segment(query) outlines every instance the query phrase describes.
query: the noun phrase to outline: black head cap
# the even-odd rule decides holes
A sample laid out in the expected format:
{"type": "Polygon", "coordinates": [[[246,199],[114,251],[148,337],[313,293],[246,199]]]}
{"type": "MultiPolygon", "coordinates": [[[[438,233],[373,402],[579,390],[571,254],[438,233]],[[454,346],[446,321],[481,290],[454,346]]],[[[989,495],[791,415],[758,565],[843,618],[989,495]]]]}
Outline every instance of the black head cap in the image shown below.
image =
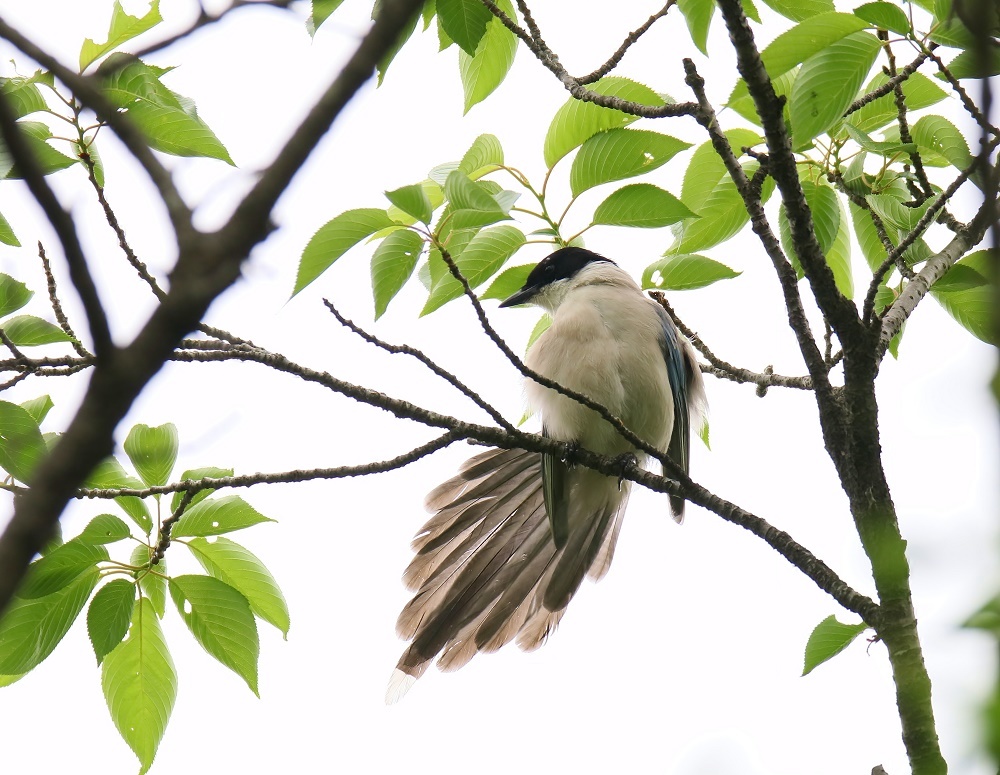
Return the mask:
{"type": "Polygon", "coordinates": [[[508,307],[526,303],[538,292],[552,283],[573,277],[586,265],[596,262],[614,263],[608,259],[584,248],[570,246],[559,249],[548,256],[536,265],[529,274],[523,288],[502,302],[499,307],[508,307]]]}

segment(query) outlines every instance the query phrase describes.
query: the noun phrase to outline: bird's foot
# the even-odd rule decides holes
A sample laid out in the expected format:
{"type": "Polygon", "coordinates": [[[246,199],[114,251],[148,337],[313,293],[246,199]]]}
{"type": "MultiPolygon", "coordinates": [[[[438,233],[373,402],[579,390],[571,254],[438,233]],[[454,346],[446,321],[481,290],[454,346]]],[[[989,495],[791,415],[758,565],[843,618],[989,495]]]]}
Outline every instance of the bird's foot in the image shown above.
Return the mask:
{"type": "Polygon", "coordinates": [[[575,441],[563,442],[563,453],[561,457],[561,462],[565,463],[568,466],[576,465],[568,459],[579,451],[580,447],[579,443],[575,441]]]}
{"type": "Polygon", "coordinates": [[[619,472],[619,481],[618,485],[620,491],[628,473],[638,466],[638,460],[635,454],[629,452],[621,455],[614,459],[614,466],[619,472]]]}

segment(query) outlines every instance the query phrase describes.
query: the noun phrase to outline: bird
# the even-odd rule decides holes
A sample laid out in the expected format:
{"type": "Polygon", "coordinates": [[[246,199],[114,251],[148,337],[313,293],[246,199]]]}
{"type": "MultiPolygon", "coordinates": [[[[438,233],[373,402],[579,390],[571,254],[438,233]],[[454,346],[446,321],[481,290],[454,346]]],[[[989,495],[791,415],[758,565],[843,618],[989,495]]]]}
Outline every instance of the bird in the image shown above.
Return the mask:
{"type": "MultiPolygon", "coordinates": [[[[396,665],[386,693],[386,703],[398,702],[435,659],[444,672],[460,668],[479,652],[493,652],[515,639],[523,651],[538,649],[555,629],[585,576],[599,581],[610,569],[631,482],[567,462],[555,454],[496,448],[477,454],[462,465],[457,475],[429,492],[425,506],[433,514],[411,542],[415,555],[402,577],[408,589],[415,593],[397,618],[397,635],[410,642],[396,665]]],[[[606,407],[627,428],[688,473],[691,429],[698,426],[707,409],[704,384],[694,349],[659,303],[646,296],[628,273],[610,259],[578,246],[557,248],[530,271],[522,288],[501,302],[501,309],[528,304],[544,308],[552,322],[528,351],[524,364],[531,370],[606,407]]],[[[524,392],[530,410],[539,415],[544,436],[612,458],[640,462],[648,458],[596,412],[575,399],[527,378],[524,392]]],[[[670,511],[677,523],[683,520],[684,498],[669,496],[670,511]]]]}

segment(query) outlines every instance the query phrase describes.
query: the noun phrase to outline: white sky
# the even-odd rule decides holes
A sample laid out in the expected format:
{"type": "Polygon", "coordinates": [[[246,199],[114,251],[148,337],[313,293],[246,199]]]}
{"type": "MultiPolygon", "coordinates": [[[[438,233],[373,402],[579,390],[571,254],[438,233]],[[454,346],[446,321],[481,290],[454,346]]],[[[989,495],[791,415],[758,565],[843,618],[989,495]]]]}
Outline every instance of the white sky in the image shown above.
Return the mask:
{"type": "MultiPolygon", "coordinates": [[[[429,671],[399,706],[383,705],[383,688],[404,645],[394,636],[395,617],[408,596],[398,578],[409,559],[408,540],[423,522],[422,497],[470,453],[462,446],[380,478],[256,488],[242,494],[260,511],[280,521],[231,536],[265,560],[284,590],[293,617],[289,641],[262,624],[259,702],[237,676],[206,656],[171,610],[164,627],[179,675],[179,696],[152,773],[189,771],[414,772],[605,771],[727,775],[867,772],[880,762],[891,775],[907,772],[885,649],[859,641],[837,659],[800,679],[804,643],[813,626],[831,613],[856,620],[757,539],[694,506],[680,529],[670,520],[664,500],[635,492],[612,571],[600,585],[584,585],[555,637],[539,652],[482,655],[456,675],[429,671]]],[[[521,49],[507,83],[463,119],[455,49],[438,56],[433,31],[411,40],[377,92],[370,87],[351,105],[277,208],[278,231],[252,255],[243,280],[211,309],[209,321],[311,366],[432,408],[483,418],[413,364],[370,351],[334,322],[320,304],[324,296],[385,339],[420,346],[515,419],[522,413],[519,378],[481,336],[468,306],[458,301],[426,319],[415,319],[424,297],[410,287],[373,326],[367,255],[358,248],[295,300],[286,302],[302,247],[317,227],[346,208],[385,205],[381,192],[423,179],[431,166],[459,158],[478,133],[498,135],[511,163],[540,180],[544,131],[566,94],[557,82],[521,49]]],[[[886,360],[879,383],[883,457],[909,549],[917,611],[944,752],[955,772],[987,773],[990,767],[974,754],[976,709],[992,681],[995,644],[957,625],[996,589],[997,416],[985,389],[996,356],[928,300],[908,325],[899,361],[886,360]]],[[[165,82],[194,101],[240,168],[209,160],[167,160],[205,228],[220,222],[355,45],[370,5],[350,0],[310,43],[300,16],[265,9],[245,10],[153,59],[180,66],[165,82]]],[[[434,433],[253,365],[169,365],[142,396],[118,433],[121,441],[132,423],[176,422],[182,439],[177,471],[203,465],[234,466],[238,473],[346,464],[387,458],[429,439],[434,433]]],[[[873,594],[869,572],[819,433],[811,395],[774,389],[761,401],[750,387],[709,379],[713,449],[694,448],[694,479],[792,534],[859,590],[873,594]]],[[[110,722],[84,626],[78,623],[50,659],[24,680],[0,692],[0,765],[4,772],[135,772],[137,762],[110,722]]],[[[769,262],[750,234],[707,252],[745,274],[706,290],[672,294],[674,307],[721,357],[751,369],[803,373],[769,262]]],[[[119,341],[127,341],[151,310],[152,298],[128,270],[78,168],[55,177],[63,203],[74,211],[119,341]]],[[[572,73],[591,70],[660,4],[627,0],[616,3],[535,3],[541,29],[572,73]]],[[[687,100],[679,55],[694,56],[717,106],[723,103],[736,77],[732,54],[716,18],[707,60],[696,52],[675,10],[624,61],[618,72],[687,100]]],[[[175,256],[161,207],[139,170],[105,132],[100,147],[107,166],[107,193],[140,257],[162,278],[175,256]]],[[[85,36],[105,39],[110,0],[3,1],[0,15],[72,65],[85,36]]],[[[0,247],[0,268],[40,292],[29,311],[48,314],[33,242],[42,238],[65,279],[57,242],[18,183],[2,184],[0,207],[27,248],[0,247]]],[[[602,228],[587,233],[588,244],[637,274],[669,244],[669,232],[602,228]]],[[[28,380],[2,397],[16,402],[49,391],[57,404],[42,430],[59,430],[72,414],[84,377],[69,382],[28,380]]],[[[493,321],[516,349],[522,348],[535,315],[488,306],[493,321]]],[[[692,119],[646,124],[700,145],[706,137],[692,119]]],[[[193,15],[193,3],[164,0],[162,33],[176,28],[193,15]]],[[[679,195],[686,153],[649,177],[679,195]]],[[[72,536],[102,507],[75,503],[63,522],[72,536]]],[[[3,74],[33,69],[25,58],[0,45],[3,74]]],[[[577,207],[580,225],[610,188],[587,193],[577,207]]],[[[197,568],[178,545],[168,555],[171,571],[197,568]]],[[[85,328],[66,279],[62,293],[78,329],[85,328]]],[[[516,262],[539,260],[547,250],[533,245],[516,262]]],[[[859,254],[854,263],[860,288],[867,273],[859,254]]]]}

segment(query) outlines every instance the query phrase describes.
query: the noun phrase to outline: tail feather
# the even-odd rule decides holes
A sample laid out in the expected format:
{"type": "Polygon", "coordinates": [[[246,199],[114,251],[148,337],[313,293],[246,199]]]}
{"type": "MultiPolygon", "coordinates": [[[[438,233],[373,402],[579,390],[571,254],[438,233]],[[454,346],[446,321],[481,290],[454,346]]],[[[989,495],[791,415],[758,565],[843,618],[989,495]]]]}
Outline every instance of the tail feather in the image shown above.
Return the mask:
{"type": "Polygon", "coordinates": [[[564,547],[556,548],[542,498],[541,455],[522,450],[494,450],[474,456],[461,468],[460,473],[434,490],[427,498],[428,508],[436,511],[412,542],[417,553],[403,577],[416,593],[401,613],[396,625],[400,636],[413,640],[399,660],[391,689],[397,699],[436,657],[442,671],[460,668],[480,651],[494,651],[514,639],[524,651],[540,647],[555,628],[585,575],[600,579],[611,563],[628,489],[619,490],[618,481],[581,467],[569,470],[569,536],[564,547]],[[573,508],[575,502],[592,504],[588,512],[573,508]]]}

